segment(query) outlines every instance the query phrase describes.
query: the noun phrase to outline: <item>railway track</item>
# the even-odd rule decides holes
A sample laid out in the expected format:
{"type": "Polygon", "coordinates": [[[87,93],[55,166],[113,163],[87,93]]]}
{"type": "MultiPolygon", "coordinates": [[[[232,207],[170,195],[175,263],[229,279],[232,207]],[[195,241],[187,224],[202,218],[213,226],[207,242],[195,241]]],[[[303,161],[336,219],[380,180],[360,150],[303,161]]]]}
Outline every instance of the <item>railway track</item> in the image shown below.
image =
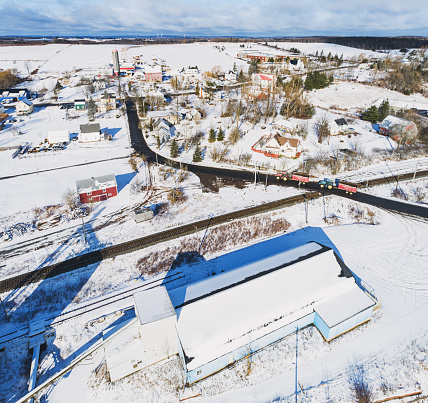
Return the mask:
{"type": "Polygon", "coordinates": [[[29,273],[25,273],[0,281],[0,293],[7,292],[27,285],[33,283],[91,265],[116,256],[132,252],[152,246],[161,242],[164,242],[188,235],[192,235],[196,232],[204,230],[208,226],[209,220],[211,226],[220,225],[231,221],[248,217],[286,207],[298,203],[302,202],[306,199],[316,198],[320,196],[319,192],[308,192],[308,193],[295,196],[236,211],[213,217],[176,227],[157,233],[95,251],[84,254],[59,263],[43,267],[29,273]]]}
{"type": "MultiPolygon", "coordinates": [[[[307,185],[308,193],[295,196],[233,212],[169,229],[161,232],[81,255],[62,262],[40,268],[29,273],[25,273],[0,281],[0,293],[6,292],[49,278],[91,265],[116,256],[136,251],[156,244],[192,234],[205,229],[210,221],[211,226],[223,224],[233,220],[240,219],[282,208],[311,199],[321,197],[317,182],[311,182],[307,185]]],[[[155,161],[155,153],[147,145],[141,130],[138,126],[139,120],[133,102],[127,101],[128,121],[130,128],[132,146],[137,151],[146,155],[148,160],[155,161]]],[[[191,164],[187,166],[191,172],[231,176],[235,175],[241,179],[252,180],[254,172],[227,170],[191,164]]],[[[405,173],[359,182],[360,186],[373,186],[405,180],[414,178],[415,173],[405,173]]],[[[270,183],[275,180],[273,175],[258,172],[259,181],[270,183]]],[[[158,162],[163,163],[168,163],[172,166],[179,167],[179,162],[158,155],[158,162]]],[[[428,176],[428,170],[417,172],[415,178],[428,176]]],[[[348,197],[341,193],[323,190],[328,194],[333,194],[348,197]]]]}

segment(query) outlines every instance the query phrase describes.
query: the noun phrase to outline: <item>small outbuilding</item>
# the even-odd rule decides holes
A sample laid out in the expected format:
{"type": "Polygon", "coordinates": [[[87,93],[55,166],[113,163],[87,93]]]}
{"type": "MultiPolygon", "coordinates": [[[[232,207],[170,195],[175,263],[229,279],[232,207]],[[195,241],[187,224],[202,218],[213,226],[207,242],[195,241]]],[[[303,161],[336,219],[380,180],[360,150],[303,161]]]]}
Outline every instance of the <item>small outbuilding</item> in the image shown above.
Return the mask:
{"type": "Polygon", "coordinates": [[[115,196],[118,194],[117,189],[117,185],[116,178],[114,174],[110,174],[97,177],[93,177],[86,179],[76,181],[77,192],[81,203],[85,203],[102,201],[115,196]]]}
{"type": "Polygon", "coordinates": [[[144,208],[134,210],[135,218],[135,220],[137,223],[149,220],[153,218],[154,216],[153,210],[149,207],[142,207],[144,208]]]}
{"type": "Polygon", "coordinates": [[[87,108],[86,101],[85,99],[76,99],[74,102],[74,106],[75,110],[85,110],[87,108]]]}
{"type": "Polygon", "coordinates": [[[57,130],[55,131],[48,131],[48,141],[50,144],[63,143],[68,143],[70,140],[70,134],[68,130],[57,130]]]}

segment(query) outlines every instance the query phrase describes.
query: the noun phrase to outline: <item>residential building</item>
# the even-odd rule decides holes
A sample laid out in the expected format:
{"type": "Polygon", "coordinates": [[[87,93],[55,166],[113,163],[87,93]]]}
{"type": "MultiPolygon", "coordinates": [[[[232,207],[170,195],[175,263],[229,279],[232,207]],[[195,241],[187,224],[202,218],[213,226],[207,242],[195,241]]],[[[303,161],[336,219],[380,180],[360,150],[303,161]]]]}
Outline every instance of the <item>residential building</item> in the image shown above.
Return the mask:
{"type": "Polygon", "coordinates": [[[266,139],[262,138],[256,143],[252,147],[252,151],[262,153],[269,157],[278,158],[281,156],[288,158],[296,158],[300,156],[301,150],[301,145],[298,139],[284,137],[279,135],[280,134],[276,134],[266,139]]]}
{"type": "Polygon", "coordinates": [[[384,135],[391,137],[394,141],[400,141],[404,135],[406,142],[411,141],[417,137],[418,133],[418,129],[413,121],[409,121],[399,117],[393,115],[389,115],[381,122],[379,132],[384,135]]]}
{"type": "Polygon", "coordinates": [[[101,133],[100,124],[98,123],[93,123],[89,124],[84,124],[80,125],[80,132],[78,136],[78,141],[83,143],[90,142],[97,142],[103,139],[103,134],[101,133]]]}
{"type": "Polygon", "coordinates": [[[70,135],[68,130],[58,130],[54,131],[48,131],[48,140],[49,144],[64,143],[64,142],[68,143],[70,140],[70,135]]]}
{"type": "Polygon", "coordinates": [[[154,132],[155,136],[158,136],[162,144],[170,140],[171,136],[173,127],[174,129],[174,125],[166,120],[166,119],[159,117],[155,122],[153,126],[154,128],[154,132]]]}
{"type": "Polygon", "coordinates": [[[34,110],[34,106],[32,102],[28,99],[27,98],[23,98],[17,102],[16,105],[16,111],[18,114],[22,114],[27,115],[33,112],[34,110]]]}
{"type": "Polygon", "coordinates": [[[157,66],[145,66],[144,72],[146,81],[151,82],[162,82],[162,70],[161,66],[155,65],[157,66]]]}
{"type": "Polygon", "coordinates": [[[117,189],[117,185],[116,178],[114,174],[105,175],[97,177],[93,177],[86,179],[76,181],[77,192],[81,203],[85,203],[102,201],[115,196],[118,194],[117,189]]]}
{"type": "Polygon", "coordinates": [[[19,101],[25,99],[31,99],[30,92],[25,88],[18,88],[14,89],[0,89],[0,102],[9,103],[11,103],[19,101]]]}

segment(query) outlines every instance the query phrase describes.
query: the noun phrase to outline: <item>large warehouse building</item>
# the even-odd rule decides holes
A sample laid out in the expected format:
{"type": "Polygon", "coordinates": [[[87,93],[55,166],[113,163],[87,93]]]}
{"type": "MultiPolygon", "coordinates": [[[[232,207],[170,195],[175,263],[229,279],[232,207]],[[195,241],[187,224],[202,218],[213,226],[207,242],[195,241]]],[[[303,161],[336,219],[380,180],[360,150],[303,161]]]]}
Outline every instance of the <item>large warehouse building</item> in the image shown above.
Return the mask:
{"type": "Polygon", "coordinates": [[[143,348],[142,357],[142,367],[147,366],[176,354],[180,355],[187,377],[187,383],[191,384],[222,369],[253,352],[261,349],[308,325],[315,325],[327,342],[369,320],[377,303],[375,298],[358,285],[352,273],[333,250],[314,242],[310,242],[301,246],[246,265],[229,272],[195,283],[168,291],[163,286],[135,294],[137,321],[143,348]]]}

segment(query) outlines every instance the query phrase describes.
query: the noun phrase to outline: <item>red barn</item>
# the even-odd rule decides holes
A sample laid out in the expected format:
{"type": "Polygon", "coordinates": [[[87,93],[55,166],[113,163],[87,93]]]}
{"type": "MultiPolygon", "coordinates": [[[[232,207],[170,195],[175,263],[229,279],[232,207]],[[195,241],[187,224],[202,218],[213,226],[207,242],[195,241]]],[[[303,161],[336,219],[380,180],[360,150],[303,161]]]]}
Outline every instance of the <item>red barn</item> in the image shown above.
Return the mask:
{"type": "Polygon", "coordinates": [[[97,177],[93,177],[86,179],[76,181],[76,185],[80,200],[81,203],[97,202],[99,201],[106,200],[117,195],[117,184],[116,179],[114,174],[109,174],[111,175],[106,175],[97,177]]]}

